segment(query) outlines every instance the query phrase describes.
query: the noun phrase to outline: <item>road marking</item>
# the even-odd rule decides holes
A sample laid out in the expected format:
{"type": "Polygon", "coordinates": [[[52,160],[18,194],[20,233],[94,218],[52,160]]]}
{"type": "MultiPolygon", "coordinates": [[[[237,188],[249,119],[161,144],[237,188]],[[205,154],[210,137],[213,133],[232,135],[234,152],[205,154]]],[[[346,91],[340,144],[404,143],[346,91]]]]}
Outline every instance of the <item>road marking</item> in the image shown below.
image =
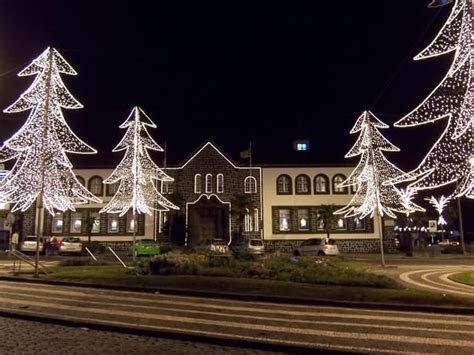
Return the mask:
{"type": "MultiPolygon", "coordinates": [[[[285,317],[268,317],[221,312],[212,312],[159,306],[139,305],[134,305],[119,303],[113,303],[107,302],[107,306],[112,307],[123,307],[148,310],[160,310],[191,314],[238,318],[240,319],[285,322],[290,322],[298,324],[315,325],[321,325],[372,328],[380,328],[380,325],[361,323],[351,323],[332,321],[308,320],[304,320],[285,317]]],[[[446,324],[443,322],[437,322],[435,325],[443,328],[424,328],[408,326],[401,326],[383,325],[384,329],[403,330],[426,331],[430,332],[434,331],[446,333],[474,335],[474,331],[454,329],[446,329],[446,325],[457,325],[474,326],[474,322],[467,322],[467,324],[462,324],[458,322],[453,322],[446,324]]],[[[29,295],[26,297],[37,299],[61,302],[65,300],[64,298],[29,295]]],[[[98,306],[104,306],[103,302],[76,300],[69,300],[72,302],[88,305],[92,304],[98,306]]],[[[11,292],[0,292],[0,294],[11,296],[24,296],[23,294],[11,292]]],[[[411,318],[404,320],[408,323],[417,323],[416,319],[411,318]]],[[[338,318],[348,318],[339,315],[338,318]]],[[[433,324],[430,320],[429,324],[433,324]]]]}
{"type": "MultiPolygon", "coordinates": [[[[107,309],[103,309],[89,308],[85,311],[83,307],[70,306],[62,304],[54,304],[43,302],[35,302],[19,300],[4,300],[3,304],[36,306],[45,308],[57,313],[58,309],[68,311],[87,312],[99,315],[111,315],[143,319],[159,321],[169,321],[201,326],[205,325],[238,329],[264,331],[276,333],[313,336],[335,338],[340,338],[358,340],[366,340],[416,344],[446,346],[474,348],[474,341],[469,340],[451,339],[445,339],[430,337],[421,337],[401,335],[359,333],[339,331],[331,331],[297,328],[282,327],[278,326],[257,324],[242,324],[237,322],[225,321],[219,321],[176,316],[169,316],[161,314],[154,315],[127,311],[119,311],[107,309]]],[[[138,324],[132,323],[128,324],[135,326],[138,324]]],[[[92,322],[93,318],[87,318],[92,322]]],[[[46,312],[40,312],[44,314],[49,314],[46,312]]]]}

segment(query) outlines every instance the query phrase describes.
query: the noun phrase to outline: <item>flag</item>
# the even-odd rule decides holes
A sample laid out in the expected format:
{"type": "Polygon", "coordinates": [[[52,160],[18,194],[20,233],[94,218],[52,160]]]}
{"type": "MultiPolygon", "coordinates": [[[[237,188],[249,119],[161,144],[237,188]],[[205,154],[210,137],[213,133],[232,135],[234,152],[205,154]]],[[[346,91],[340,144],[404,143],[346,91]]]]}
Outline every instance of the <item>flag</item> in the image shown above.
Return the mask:
{"type": "Polygon", "coordinates": [[[244,159],[251,158],[251,149],[248,149],[241,151],[239,155],[240,155],[240,157],[244,159]]]}

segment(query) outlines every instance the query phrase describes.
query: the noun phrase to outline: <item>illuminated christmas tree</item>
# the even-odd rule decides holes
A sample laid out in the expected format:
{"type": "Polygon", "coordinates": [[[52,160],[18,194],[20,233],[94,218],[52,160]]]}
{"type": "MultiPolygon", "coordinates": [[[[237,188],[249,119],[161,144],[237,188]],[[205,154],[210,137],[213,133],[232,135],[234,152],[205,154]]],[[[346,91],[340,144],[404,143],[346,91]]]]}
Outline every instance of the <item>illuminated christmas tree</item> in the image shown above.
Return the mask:
{"type": "Polygon", "coordinates": [[[132,111],[124,123],[118,127],[127,130],[124,136],[118,145],[114,148],[113,152],[125,150],[125,154],[122,160],[109,177],[103,181],[107,184],[119,183],[118,190],[106,206],[99,212],[118,213],[122,216],[132,209],[133,214],[138,213],[143,213],[152,214],[152,210],[161,210],[166,211],[170,209],[180,209],[169,201],[157,190],[156,185],[159,181],[166,182],[170,182],[174,180],[162,171],[152,160],[147,151],[149,149],[161,152],[164,150],[151,138],[146,127],[156,128],[156,126],[146,114],[138,107],[134,107],[132,111]],[[158,205],[157,209],[154,204],[158,205]]]}
{"type": "Polygon", "coordinates": [[[387,160],[383,152],[396,152],[400,150],[391,143],[380,133],[378,129],[385,129],[389,127],[378,119],[371,111],[365,111],[357,120],[350,134],[361,132],[355,144],[345,156],[347,158],[361,156],[359,163],[346,180],[339,186],[356,186],[357,191],[347,206],[335,212],[337,214],[343,214],[347,217],[357,217],[361,219],[369,215],[373,217],[386,215],[392,218],[396,218],[395,212],[402,213],[409,213],[419,210],[423,211],[422,208],[411,202],[412,194],[404,194],[392,184],[391,180],[405,173],[387,160]]]}
{"type": "Polygon", "coordinates": [[[0,183],[0,195],[4,201],[14,204],[12,211],[25,211],[37,200],[37,208],[46,208],[52,215],[55,209],[60,211],[75,210],[74,204],[102,201],[88,191],[77,179],[72,169],[72,165],[68,159],[66,153],[87,154],[92,154],[97,152],[77,137],[67,124],[61,109],[78,109],[83,107],[71,94],[63,83],[60,74],[77,75],[75,71],[55,49],[47,48],[42,54],[17,75],[22,76],[36,76],[32,84],[5,112],[12,113],[30,110],[30,115],[25,123],[0,149],[0,161],[16,160],[15,164],[9,173],[0,183]]]}
{"type": "Polygon", "coordinates": [[[394,182],[412,181],[408,187],[415,190],[431,189],[455,183],[459,186],[452,189],[454,195],[474,198],[474,192],[473,111],[473,101],[472,74],[474,70],[472,54],[472,3],[468,0],[455,0],[450,16],[431,44],[415,57],[415,61],[452,53],[454,53],[454,59],[448,72],[441,82],[419,106],[397,122],[394,126],[401,127],[416,126],[431,123],[441,119],[446,120],[446,128],[433,146],[416,169],[397,178],[394,182]]]}

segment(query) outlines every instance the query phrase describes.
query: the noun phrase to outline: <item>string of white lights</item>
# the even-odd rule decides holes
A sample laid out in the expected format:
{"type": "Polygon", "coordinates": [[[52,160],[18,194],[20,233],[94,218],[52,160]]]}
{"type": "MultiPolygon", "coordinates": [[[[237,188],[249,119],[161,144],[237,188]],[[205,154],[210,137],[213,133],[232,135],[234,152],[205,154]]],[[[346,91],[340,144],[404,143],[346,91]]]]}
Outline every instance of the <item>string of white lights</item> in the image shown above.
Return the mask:
{"type": "Polygon", "coordinates": [[[150,149],[161,152],[163,150],[153,139],[149,134],[146,127],[156,128],[156,126],[140,107],[134,107],[125,122],[118,127],[127,130],[123,138],[113,150],[115,152],[125,150],[124,157],[108,178],[104,180],[104,183],[109,184],[119,183],[118,190],[106,206],[101,209],[100,213],[118,213],[122,216],[132,209],[133,213],[144,213],[151,214],[153,210],[167,211],[170,209],[179,209],[159,192],[155,186],[158,181],[170,182],[175,180],[160,169],[152,160],[147,150],[150,149]],[[154,207],[155,203],[159,205],[158,209],[154,207]]]}
{"type": "Polygon", "coordinates": [[[377,129],[385,129],[389,127],[378,119],[371,111],[365,111],[357,120],[350,133],[352,134],[360,132],[359,136],[355,144],[345,156],[348,158],[361,155],[359,163],[350,175],[340,186],[356,186],[357,190],[349,204],[335,212],[335,214],[342,214],[346,217],[356,216],[361,219],[369,215],[373,217],[377,214],[381,216],[387,215],[392,218],[396,218],[396,213],[403,213],[407,214],[417,211],[425,210],[412,202],[413,192],[404,194],[391,183],[393,179],[403,174],[403,171],[387,160],[383,153],[384,151],[393,152],[400,150],[390,142],[377,129]]]}
{"type": "Polygon", "coordinates": [[[22,76],[36,76],[29,88],[9,107],[3,112],[12,113],[32,110],[26,122],[11,138],[6,141],[0,149],[0,161],[6,161],[16,158],[16,162],[11,170],[0,183],[0,197],[6,202],[13,203],[12,212],[27,210],[40,195],[40,202],[52,215],[55,209],[60,211],[75,210],[74,204],[82,204],[90,202],[101,202],[101,200],[88,191],[77,179],[72,169],[72,165],[68,159],[66,153],[85,154],[92,154],[97,152],[77,137],[67,124],[62,113],[62,108],[71,109],[78,109],[83,107],[72,95],[65,86],[59,74],[77,75],[75,71],[55,49],[48,47],[42,54],[17,75],[22,76]]]}
{"type": "Polygon", "coordinates": [[[449,18],[434,39],[414,60],[421,60],[454,52],[454,58],[448,73],[427,98],[412,111],[395,123],[396,127],[416,126],[431,123],[444,118],[447,123],[446,129],[420,163],[414,170],[396,179],[394,183],[411,181],[409,188],[417,190],[433,189],[457,182],[457,188],[453,189],[453,195],[474,198],[474,151],[473,133],[474,129],[473,92],[473,55],[472,2],[468,0],[455,0],[449,18]]]}

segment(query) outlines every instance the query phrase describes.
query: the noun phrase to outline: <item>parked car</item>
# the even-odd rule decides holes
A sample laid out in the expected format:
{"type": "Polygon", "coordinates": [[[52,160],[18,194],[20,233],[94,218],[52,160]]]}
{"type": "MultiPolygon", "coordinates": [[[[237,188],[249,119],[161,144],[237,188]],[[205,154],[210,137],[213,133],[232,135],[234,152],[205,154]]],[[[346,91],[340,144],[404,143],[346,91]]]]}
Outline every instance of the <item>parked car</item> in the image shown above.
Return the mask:
{"type": "Polygon", "coordinates": [[[59,245],[58,254],[61,255],[70,254],[81,255],[83,251],[83,244],[80,238],[78,237],[64,237],[60,243],[59,245]]]}
{"type": "Polygon", "coordinates": [[[236,252],[237,253],[248,253],[254,255],[263,256],[265,252],[265,248],[264,245],[263,240],[259,239],[249,239],[240,243],[232,243],[231,246],[232,251],[236,252]]]}
{"type": "MultiPolygon", "coordinates": [[[[156,241],[152,239],[140,239],[136,241],[135,246],[135,256],[155,256],[159,254],[160,250],[158,245],[156,241]]],[[[133,243],[129,248],[129,255],[133,255],[133,243]]]]}
{"type": "Polygon", "coordinates": [[[223,239],[214,239],[210,240],[205,240],[203,241],[193,248],[196,252],[205,253],[226,254],[230,253],[229,252],[229,247],[228,242],[223,239]]]}
{"type": "MultiPolygon", "coordinates": [[[[20,246],[19,250],[24,253],[34,253],[36,252],[37,238],[36,236],[30,235],[24,238],[20,244],[20,246]]],[[[39,243],[39,252],[42,253],[44,252],[44,247],[43,238],[40,238],[39,243]]]]}
{"type": "Polygon", "coordinates": [[[311,238],[304,241],[298,246],[294,250],[294,255],[300,256],[315,255],[319,256],[330,255],[339,255],[339,251],[337,246],[334,240],[330,239],[322,238],[324,239],[316,238],[311,238]]]}

